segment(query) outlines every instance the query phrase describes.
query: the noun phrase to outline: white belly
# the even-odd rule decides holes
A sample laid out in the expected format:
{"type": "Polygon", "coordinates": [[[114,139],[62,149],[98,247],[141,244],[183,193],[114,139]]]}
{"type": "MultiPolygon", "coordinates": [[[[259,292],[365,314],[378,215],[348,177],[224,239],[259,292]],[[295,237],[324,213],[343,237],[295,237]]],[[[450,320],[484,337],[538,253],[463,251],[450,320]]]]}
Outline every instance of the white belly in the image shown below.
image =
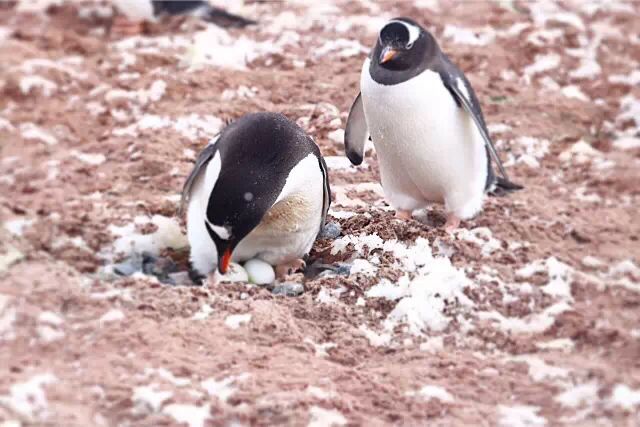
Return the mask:
{"type": "MultiPolygon", "coordinates": [[[[316,157],[310,154],[292,170],[277,201],[265,215],[260,224],[239,243],[233,253],[232,260],[240,262],[255,258],[259,258],[274,266],[303,256],[309,252],[320,229],[322,219],[323,197],[323,177],[316,157]]],[[[208,274],[217,267],[217,250],[204,225],[207,205],[215,180],[210,180],[209,185],[203,177],[199,177],[193,188],[187,214],[187,233],[191,248],[191,265],[202,274],[208,274]]],[[[215,168],[215,162],[211,160],[206,169],[215,168]]]]}
{"type": "Polygon", "coordinates": [[[481,209],[487,172],[487,159],[483,140],[472,119],[464,109],[458,107],[437,73],[428,70],[408,81],[395,85],[384,86],[374,81],[369,75],[369,59],[364,62],[361,78],[361,91],[367,125],[379,159],[382,185],[388,200],[396,209],[411,210],[421,208],[432,202],[444,202],[447,211],[454,213],[463,219],[473,216],[481,209]]]}

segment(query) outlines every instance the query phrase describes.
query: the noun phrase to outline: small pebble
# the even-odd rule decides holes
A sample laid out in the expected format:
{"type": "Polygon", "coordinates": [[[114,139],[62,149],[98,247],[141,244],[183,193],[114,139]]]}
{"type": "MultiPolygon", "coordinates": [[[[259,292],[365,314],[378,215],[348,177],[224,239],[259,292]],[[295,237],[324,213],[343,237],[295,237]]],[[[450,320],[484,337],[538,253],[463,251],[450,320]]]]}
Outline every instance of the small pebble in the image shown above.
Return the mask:
{"type": "Polygon", "coordinates": [[[301,295],[304,291],[304,287],[301,283],[286,282],[275,285],[271,292],[275,295],[279,295],[288,296],[292,297],[301,295]]]}
{"type": "Polygon", "coordinates": [[[130,257],[126,259],[119,263],[113,264],[113,271],[117,274],[123,276],[130,276],[137,272],[142,271],[143,267],[143,258],[140,254],[135,254],[130,257]]]}
{"type": "Polygon", "coordinates": [[[318,238],[323,239],[329,239],[333,240],[340,236],[341,232],[341,227],[339,223],[335,222],[327,222],[319,234],[318,238]]]}

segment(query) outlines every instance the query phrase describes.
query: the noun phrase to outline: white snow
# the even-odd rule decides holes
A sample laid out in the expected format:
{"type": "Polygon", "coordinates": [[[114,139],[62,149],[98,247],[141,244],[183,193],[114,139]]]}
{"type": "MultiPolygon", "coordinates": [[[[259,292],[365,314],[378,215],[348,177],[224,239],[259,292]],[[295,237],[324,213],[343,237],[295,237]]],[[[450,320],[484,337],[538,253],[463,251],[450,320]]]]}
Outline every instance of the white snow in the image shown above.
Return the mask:
{"type": "Polygon", "coordinates": [[[602,156],[602,152],[593,148],[592,146],[583,140],[579,140],[578,142],[574,143],[571,147],[560,154],[559,157],[560,160],[566,163],[582,164],[587,163],[591,161],[595,158],[602,156]]]}
{"type": "Polygon", "coordinates": [[[424,398],[427,400],[435,399],[445,403],[450,403],[454,401],[454,397],[445,389],[442,387],[434,385],[424,385],[420,390],[413,392],[408,392],[407,395],[410,396],[419,396],[424,398]]]}
{"type": "Polygon", "coordinates": [[[536,347],[542,350],[557,350],[565,352],[569,352],[573,350],[575,346],[575,342],[569,338],[560,338],[542,342],[536,342],[536,347]]]}
{"type": "Polygon", "coordinates": [[[231,315],[227,316],[224,322],[226,326],[232,329],[237,329],[243,324],[248,324],[252,318],[252,314],[246,313],[248,314],[241,314],[231,315]]]}
{"type": "Polygon", "coordinates": [[[213,314],[213,309],[209,304],[205,303],[200,307],[200,308],[192,317],[193,320],[203,320],[209,317],[212,312],[213,314]]]}
{"type": "Polygon", "coordinates": [[[135,123],[125,127],[113,129],[112,134],[115,136],[131,136],[136,137],[142,132],[148,130],[156,130],[166,128],[172,128],[178,133],[191,141],[195,141],[199,138],[208,138],[219,133],[223,125],[223,121],[212,115],[201,115],[194,113],[187,115],[173,118],[151,114],[145,114],[135,123]]]}
{"type": "Polygon", "coordinates": [[[30,219],[24,218],[18,218],[11,220],[7,221],[3,224],[5,229],[15,236],[22,236],[24,232],[24,229],[30,227],[34,221],[30,219]]]}
{"type": "MultiPolygon", "coordinates": [[[[523,163],[532,168],[537,168],[541,166],[539,160],[549,153],[550,141],[546,139],[541,139],[525,136],[515,139],[514,144],[522,153],[516,157],[515,162],[518,163],[523,163]]],[[[515,161],[509,161],[504,164],[508,166],[512,165],[515,161]]]]}
{"type": "Polygon", "coordinates": [[[387,346],[390,344],[392,338],[391,334],[387,333],[382,333],[378,334],[370,329],[365,325],[360,325],[359,329],[369,341],[370,345],[374,347],[387,346]]]}
{"type": "Polygon", "coordinates": [[[486,257],[490,255],[502,247],[500,240],[494,238],[490,229],[486,227],[478,227],[470,230],[466,229],[460,229],[455,232],[456,237],[461,240],[470,242],[480,247],[482,255],[486,257]]]}
{"type": "Polygon", "coordinates": [[[640,389],[636,390],[632,389],[626,385],[622,384],[617,384],[612,392],[611,401],[612,404],[620,407],[625,410],[629,411],[633,411],[635,407],[640,405],[640,389]]]}
{"type": "Polygon", "coordinates": [[[70,56],[54,61],[48,59],[38,58],[29,59],[23,62],[19,67],[20,70],[27,74],[34,74],[35,70],[39,68],[52,69],[69,75],[74,80],[85,80],[89,77],[89,73],[76,71],[72,66],[82,65],[84,59],[79,56],[70,56]]]}
{"type": "Polygon", "coordinates": [[[42,323],[46,323],[55,326],[60,326],[64,323],[64,319],[59,315],[58,314],[51,311],[42,311],[38,317],[38,321],[42,323]]]}
{"type": "Polygon", "coordinates": [[[630,86],[635,86],[640,85],[640,70],[633,70],[627,75],[620,74],[614,75],[610,75],[608,79],[610,83],[619,84],[624,84],[630,86]]]}
{"type": "Polygon", "coordinates": [[[309,411],[310,413],[310,419],[308,427],[324,427],[341,426],[347,424],[347,419],[339,411],[335,410],[331,410],[316,406],[312,406],[309,411]]]}
{"type": "Polygon", "coordinates": [[[525,80],[529,81],[531,77],[543,72],[549,71],[556,68],[560,65],[561,59],[559,55],[555,53],[551,53],[549,54],[537,54],[534,59],[534,62],[523,69],[525,80]]]}
{"type": "Polygon", "coordinates": [[[124,313],[121,310],[117,309],[111,309],[99,318],[100,323],[105,323],[119,321],[124,319],[125,317],[124,313]]]}
{"type": "Polygon", "coordinates": [[[170,371],[164,368],[154,369],[150,368],[145,369],[145,374],[148,376],[154,373],[156,373],[159,377],[172,384],[179,387],[183,387],[188,385],[192,382],[189,378],[185,377],[177,377],[170,371]]]}
{"type": "Polygon", "coordinates": [[[484,46],[492,42],[495,38],[495,31],[489,27],[485,27],[481,29],[472,29],[459,27],[455,25],[447,24],[444,29],[443,33],[443,37],[451,39],[453,43],[477,46],[484,46]]]}
{"type": "Polygon", "coordinates": [[[215,397],[222,402],[227,402],[230,397],[236,392],[236,388],[232,385],[238,381],[242,381],[249,377],[249,373],[236,376],[230,376],[219,381],[212,378],[202,381],[201,386],[211,397],[215,397]]]}
{"type": "Polygon", "coordinates": [[[348,158],[344,156],[324,156],[324,158],[328,168],[331,170],[338,170],[348,172],[356,172],[359,168],[353,165],[352,165],[348,158]]]}
{"type": "Polygon", "coordinates": [[[162,409],[162,413],[170,416],[179,423],[183,423],[190,427],[204,427],[206,422],[210,417],[211,408],[209,403],[202,406],[199,406],[187,404],[171,404],[166,406],[162,409]]]}
{"type": "Polygon", "coordinates": [[[163,404],[173,396],[173,392],[156,390],[157,386],[155,385],[149,385],[145,386],[134,387],[132,399],[134,404],[139,412],[146,413],[150,411],[154,413],[159,411],[163,404]]]}
{"type": "Polygon", "coordinates": [[[528,333],[534,334],[543,332],[553,325],[556,316],[564,312],[572,310],[571,306],[565,301],[560,301],[548,307],[539,313],[534,313],[522,318],[516,317],[506,317],[497,311],[477,312],[479,319],[492,320],[497,322],[499,328],[507,332],[519,334],[528,333]]]}
{"type": "Polygon", "coordinates": [[[177,249],[188,246],[188,242],[186,237],[182,232],[180,226],[175,218],[168,217],[160,215],[155,215],[150,218],[145,216],[139,216],[135,218],[133,222],[123,226],[109,225],[108,230],[117,237],[112,246],[113,252],[128,255],[135,253],[149,252],[156,255],[164,248],[170,248],[177,249]],[[148,234],[140,234],[135,231],[137,225],[144,225],[147,224],[153,224],[158,228],[155,232],[148,234]]]}
{"type": "Polygon", "coordinates": [[[499,423],[500,427],[528,427],[543,426],[547,424],[546,419],[538,414],[540,408],[535,406],[523,405],[508,406],[504,405],[498,405],[498,412],[500,416],[499,423]]]}
{"type": "Polygon", "coordinates": [[[38,140],[50,146],[58,143],[58,140],[53,135],[32,123],[21,123],[20,128],[21,135],[24,139],[31,140],[38,140]]]}
{"type": "Polygon", "coordinates": [[[315,355],[318,357],[327,357],[328,355],[327,350],[337,347],[336,343],[331,342],[319,343],[315,343],[312,339],[308,337],[304,339],[304,342],[309,344],[314,347],[315,355]]]}
{"type": "Polygon", "coordinates": [[[370,262],[364,259],[355,259],[352,264],[350,274],[362,274],[366,276],[373,277],[376,275],[378,268],[370,263],[370,262]]]}
{"type": "Polygon", "coordinates": [[[569,85],[562,88],[561,92],[565,97],[570,98],[577,99],[584,102],[589,102],[590,98],[576,85],[569,85]]]}
{"type": "Polygon", "coordinates": [[[30,76],[25,76],[21,78],[19,84],[20,90],[22,94],[27,95],[31,93],[33,89],[39,89],[44,97],[48,97],[54,93],[58,89],[58,85],[52,81],[37,75],[32,75],[30,76]]]}
{"type": "Polygon", "coordinates": [[[46,344],[54,342],[59,340],[65,337],[65,332],[61,331],[54,327],[44,324],[46,325],[38,325],[36,329],[38,335],[41,341],[42,341],[46,344]]]}
{"type": "Polygon", "coordinates": [[[343,144],[344,142],[344,136],[345,134],[344,129],[337,129],[332,131],[327,134],[328,139],[335,143],[339,144],[343,144]]]}
{"type": "Polygon", "coordinates": [[[350,39],[338,38],[329,40],[328,40],[321,46],[313,50],[313,53],[316,58],[320,58],[324,56],[330,55],[331,57],[344,58],[355,56],[368,53],[370,49],[362,45],[359,41],[350,39]]]}
{"type": "Polygon", "coordinates": [[[56,382],[57,378],[52,373],[45,373],[36,375],[21,383],[11,385],[8,395],[0,396],[0,403],[4,406],[8,407],[10,410],[32,422],[44,419],[48,412],[48,402],[43,387],[56,382]]]}
{"type": "Polygon", "coordinates": [[[612,142],[613,147],[622,150],[634,150],[640,148],[640,138],[636,137],[620,137],[612,142]]]}
{"type": "Polygon", "coordinates": [[[590,382],[588,383],[580,384],[559,394],[554,397],[555,401],[566,407],[572,408],[576,408],[584,404],[590,404],[598,399],[598,390],[599,388],[596,382],[590,382]]]}
{"type": "Polygon", "coordinates": [[[569,376],[570,370],[565,368],[560,367],[547,364],[544,360],[532,355],[525,354],[523,355],[513,356],[506,358],[506,362],[522,362],[528,364],[528,374],[534,381],[539,382],[547,380],[564,379],[569,376]]]}
{"type": "Polygon", "coordinates": [[[106,157],[102,154],[98,153],[98,154],[85,153],[77,151],[78,150],[73,150],[70,154],[82,162],[83,162],[89,165],[96,166],[101,164],[106,161],[106,157]]]}

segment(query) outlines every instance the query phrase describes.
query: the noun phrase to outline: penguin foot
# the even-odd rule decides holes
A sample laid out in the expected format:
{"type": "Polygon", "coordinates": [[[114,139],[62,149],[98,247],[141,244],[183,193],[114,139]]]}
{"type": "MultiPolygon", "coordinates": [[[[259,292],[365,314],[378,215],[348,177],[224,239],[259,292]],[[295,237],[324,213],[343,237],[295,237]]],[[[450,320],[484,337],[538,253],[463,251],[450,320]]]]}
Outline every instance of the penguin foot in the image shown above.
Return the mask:
{"type": "Polygon", "coordinates": [[[459,228],[460,224],[461,221],[459,217],[452,213],[448,213],[447,216],[446,222],[444,228],[447,233],[452,234],[455,229],[459,228]]]}
{"type": "Polygon", "coordinates": [[[412,219],[412,211],[404,210],[396,210],[395,216],[397,219],[408,220],[412,219]]]}
{"type": "Polygon", "coordinates": [[[304,260],[300,259],[294,259],[294,260],[281,264],[277,265],[275,271],[276,269],[276,277],[280,279],[284,278],[286,276],[294,273],[305,268],[306,264],[304,260]]]}
{"type": "Polygon", "coordinates": [[[142,34],[144,31],[144,26],[143,22],[139,21],[132,21],[123,16],[116,16],[113,21],[111,29],[111,33],[115,35],[122,36],[130,36],[142,34]]]}

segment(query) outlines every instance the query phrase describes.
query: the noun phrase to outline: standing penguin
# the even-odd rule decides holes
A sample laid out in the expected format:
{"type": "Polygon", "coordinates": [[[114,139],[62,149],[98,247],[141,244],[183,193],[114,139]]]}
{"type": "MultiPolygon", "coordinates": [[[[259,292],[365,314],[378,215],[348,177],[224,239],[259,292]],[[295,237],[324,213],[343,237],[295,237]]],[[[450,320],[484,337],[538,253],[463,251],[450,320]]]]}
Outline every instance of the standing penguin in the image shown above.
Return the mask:
{"type": "Polygon", "coordinates": [[[301,258],[309,252],[324,223],[330,204],[330,190],[326,164],[316,144],[301,128],[281,114],[271,113],[253,113],[242,117],[224,129],[216,140],[206,147],[199,155],[193,170],[187,179],[182,192],[182,206],[187,206],[187,233],[191,248],[190,261],[198,276],[204,276],[216,269],[225,274],[231,260],[243,261],[258,258],[276,267],[276,274],[280,277],[305,265],[301,258]]]}
{"type": "Polygon", "coordinates": [[[444,203],[447,216],[445,227],[449,232],[458,227],[461,219],[471,218],[481,210],[486,192],[501,193],[521,189],[521,186],[509,181],[488,133],[478,99],[465,76],[440,49],[433,35],[409,18],[396,18],[387,23],[381,30],[376,44],[369,58],[365,60],[361,74],[361,91],[351,107],[345,133],[345,151],[351,162],[357,165],[363,161],[364,142],[371,137],[378,155],[382,187],[387,201],[397,210],[396,215],[407,220],[413,211],[434,202],[444,203]],[[502,176],[496,176],[492,168],[491,157],[495,160],[502,176]]]}

